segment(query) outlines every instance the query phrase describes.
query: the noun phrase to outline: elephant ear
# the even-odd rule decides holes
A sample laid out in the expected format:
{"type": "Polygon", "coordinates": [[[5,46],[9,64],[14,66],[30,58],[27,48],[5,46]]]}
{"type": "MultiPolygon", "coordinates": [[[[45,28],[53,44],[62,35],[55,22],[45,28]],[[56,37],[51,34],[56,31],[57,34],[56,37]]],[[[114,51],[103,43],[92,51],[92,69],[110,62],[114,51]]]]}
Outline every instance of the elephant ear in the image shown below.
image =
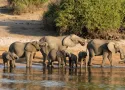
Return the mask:
{"type": "Polygon", "coordinates": [[[48,48],[48,43],[46,42],[42,42],[44,43],[40,44],[40,47],[45,47],[43,48],[41,49],[46,53],[48,53],[47,46],[48,48]]]}
{"type": "Polygon", "coordinates": [[[13,59],[10,53],[8,52],[6,56],[7,60],[13,60],[13,59]]]}
{"type": "Polygon", "coordinates": [[[34,41],[30,43],[37,49],[38,52],[40,49],[40,42],[34,41]]]}
{"type": "Polygon", "coordinates": [[[39,45],[42,47],[47,47],[48,45],[48,43],[47,42],[43,42],[43,43],[39,45]]]}
{"type": "Polygon", "coordinates": [[[69,47],[72,47],[76,45],[76,42],[71,39],[71,36],[68,36],[64,38],[62,42],[62,45],[69,47]]]}
{"type": "Polygon", "coordinates": [[[19,58],[15,53],[11,53],[11,55],[14,61],[15,59],[18,60],[19,58]]]}
{"type": "Polygon", "coordinates": [[[29,52],[35,52],[39,50],[40,49],[37,49],[35,44],[38,44],[36,43],[38,42],[35,41],[27,43],[24,49],[29,52]]]}
{"type": "Polygon", "coordinates": [[[116,53],[114,52],[116,51],[114,45],[115,47],[115,43],[113,42],[109,42],[107,45],[107,46],[110,52],[111,51],[112,53],[116,53]]]}

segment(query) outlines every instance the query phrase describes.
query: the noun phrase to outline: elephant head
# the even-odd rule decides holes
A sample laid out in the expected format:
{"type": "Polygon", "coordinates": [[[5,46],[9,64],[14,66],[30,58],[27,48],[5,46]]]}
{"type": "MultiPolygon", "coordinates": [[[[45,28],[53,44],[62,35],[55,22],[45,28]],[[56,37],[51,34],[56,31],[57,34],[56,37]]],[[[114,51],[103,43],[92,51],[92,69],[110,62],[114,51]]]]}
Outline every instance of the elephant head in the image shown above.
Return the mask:
{"type": "Polygon", "coordinates": [[[13,56],[9,51],[6,57],[8,60],[14,60],[14,57],[13,56]]]}
{"type": "Polygon", "coordinates": [[[41,42],[35,41],[31,42],[30,42],[26,44],[25,49],[26,51],[33,52],[40,51],[38,50],[42,49],[40,48],[46,44],[41,42]]]}
{"type": "Polygon", "coordinates": [[[16,60],[20,58],[14,53],[8,52],[7,56],[5,57],[9,60],[16,60]]]}
{"type": "Polygon", "coordinates": [[[74,34],[72,34],[68,36],[63,39],[62,43],[64,46],[71,47],[75,46],[75,45],[80,43],[82,46],[85,44],[85,40],[78,36],[74,34]]]}
{"type": "Polygon", "coordinates": [[[11,56],[14,61],[15,59],[18,60],[20,58],[14,53],[10,53],[10,57],[11,56]]]}
{"type": "Polygon", "coordinates": [[[47,42],[42,42],[42,44],[40,46],[43,52],[48,53],[48,48],[47,50],[48,44],[47,42]]]}
{"type": "Polygon", "coordinates": [[[110,52],[111,50],[112,53],[116,53],[119,52],[120,54],[120,58],[121,60],[125,59],[125,55],[122,45],[118,43],[110,42],[109,42],[107,46],[110,52]]]}

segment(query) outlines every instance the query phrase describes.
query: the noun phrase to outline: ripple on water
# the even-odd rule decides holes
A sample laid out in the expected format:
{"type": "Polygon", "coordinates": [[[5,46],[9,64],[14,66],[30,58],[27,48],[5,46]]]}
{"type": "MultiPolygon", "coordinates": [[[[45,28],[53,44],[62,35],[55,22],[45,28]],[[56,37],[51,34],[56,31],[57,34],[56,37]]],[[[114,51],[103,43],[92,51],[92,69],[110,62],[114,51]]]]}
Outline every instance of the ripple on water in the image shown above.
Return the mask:
{"type": "Polygon", "coordinates": [[[7,84],[12,83],[32,83],[34,85],[41,85],[45,87],[62,87],[66,86],[66,83],[61,81],[54,81],[48,80],[50,81],[46,80],[42,81],[38,81],[24,80],[16,80],[4,79],[0,79],[0,83],[7,83],[5,84],[9,83],[7,84]]]}
{"type": "Polygon", "coordinates": [[[31,81],[29,80],[16,80],[4,79],[0,79],[0,83],[9,83],[7,84],[12,83],[31,83],[31,81]]]}
{"type": "Polygon", "coordinates": [[[61,87],[66,86],[66,83],[65,83],[61,81],[54,81],[48,80],[50,81],[47,80],[43,80],[45,81],[41,81],[41,85],[45,86],[46,87],[61,87]]]}

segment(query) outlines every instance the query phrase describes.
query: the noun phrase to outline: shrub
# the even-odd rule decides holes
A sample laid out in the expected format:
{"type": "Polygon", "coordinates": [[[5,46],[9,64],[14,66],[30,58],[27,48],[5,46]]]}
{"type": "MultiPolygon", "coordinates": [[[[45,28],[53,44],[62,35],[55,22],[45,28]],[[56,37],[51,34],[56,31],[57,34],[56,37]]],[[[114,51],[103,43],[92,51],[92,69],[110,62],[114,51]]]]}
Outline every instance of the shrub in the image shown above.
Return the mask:
{"type": "Polygon", "coordinates": [[[55,18],[56,26],[60,28],[59,30],[63,33],[63,32],[67,32],[67,31],[71,33],[81,34],[84,33],[83,29],[84,27],[90,31],[90,32],[95,31],[93,32],[97,31],[101,32],[102,31],[111,31],[109,30],[117,31],[121,24],[121,14],[118,12],[122,9],[121,6],[121,0],[88,0],[63,0],[60,4],[60,12],[59,10],[57,18],[55,18]]]}
{"type": "Polygon", "coordinates": [[[49,30],[56,30],[56,28],[55,21],[54,21],[57,16],[57,12],[59,11],[59,4],[57,3],[50,3],[48,7],[48,11],[44,13],[43,18],[44,29],[49,30]]]}
{"type": "Polygon", "coordinates": [[[11,8],[12,6],[13,11],[15,14],[19,14],[27,12],[31,12],[37,9],[42,6],[43,3],[49,1],[47,0],[8,0],[10,4],[11,8]]]}

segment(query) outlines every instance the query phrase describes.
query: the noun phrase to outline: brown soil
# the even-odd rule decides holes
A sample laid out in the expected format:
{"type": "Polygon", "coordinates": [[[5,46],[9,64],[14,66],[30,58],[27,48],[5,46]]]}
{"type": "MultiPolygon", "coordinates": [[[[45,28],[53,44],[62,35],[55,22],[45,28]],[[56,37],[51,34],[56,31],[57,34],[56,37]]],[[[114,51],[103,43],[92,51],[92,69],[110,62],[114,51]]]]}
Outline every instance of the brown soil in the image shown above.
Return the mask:
{"type": "MultiPolygon", "coordinates": [[[[21,15],[11,15],[7,13],[0,12],[0,63],[2,63],[2,60],[1,55],[3,52],[8,50],[8,47],[12,42],[17,41],[21,41],[23,42],[35,40],[39,40],[42,36],[51,35],[55,35],[55,32],[51,31],[45,31],[42,24],[42,15],[46,9],[42,9],[33,13],[29,13],[21,15]]],[[[79,45],[75,46],[77,47],[69,48],[68,51],[70,52],[74,52],[72,53],[78,54],[78,52],[82,50],[86,50],[84,45],[84,47],[83,47],[79,45]]],[[[120,64],[119,63],[119,54],[115,54],[114,56],[113,54],[113,61],[115,65],[117,65],[124,66],[125,64],[124,63],[120,64]]],[[[37,52],[36,56],[34,60],[34,62],[40,62],[41,64],[42,60],[42,56],[40,52],[37,52]]],[[[98,56],[93,58],[95,59],[91,62],[94,64],[101,64],[102,60],[102,57],[98,56]]],[[[0,2],[0,10],[4,8],[1,8],[2,7],[6,4],[4,1],[5,4],[1,4],[1,2],[3,3],[4,0],[1,0],[0,2]]],[[[109,61],[107,59],[106,64],[109,65],[109,61]]],[[[22,59],[19,61],[22,62],[26,60],[22,59]]]]}

